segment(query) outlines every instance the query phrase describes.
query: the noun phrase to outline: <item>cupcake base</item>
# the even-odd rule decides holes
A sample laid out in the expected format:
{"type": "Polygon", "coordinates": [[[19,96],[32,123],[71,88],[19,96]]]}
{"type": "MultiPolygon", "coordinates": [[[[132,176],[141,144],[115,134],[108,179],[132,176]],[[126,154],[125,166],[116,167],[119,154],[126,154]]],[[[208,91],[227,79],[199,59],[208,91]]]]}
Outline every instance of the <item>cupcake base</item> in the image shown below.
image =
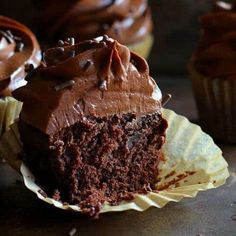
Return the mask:
{"type": "Polygon", "coordinates": [[[211,135],[217,140],[224,143],[236,143],[236,92],[236,81],[231,80],[227,80],[220,78],[208,78],[198,73],[192,64],[190,64],[189,69],[190,75],[192,79],[193,89],[195,96],[196,103],[198,110],[201,126],[202,124],[203,129],[211,135]]]}
{"type": "Polygon", "coordinates": [[[133,199],[135,193],[146,193],[154,189],[157,181],[158,171],[158,166],[161,156],[160,151],[165,139],[165,131],[167,127],[167,121],[163,119],[159,113],[155,113],[137,118],[132,114],[127,114],[120,117],[115,115],[101,118],[92,116],[83,118],[82,120],[70,127],[63,129],[53,136],[49,137],[34,128],[29,126],[20,120],[19,125],[22,140],[24,144],[24,148],[23,159],[35,175],[41,185],[46,187],[46,193],[50,196],[58,200],[72,204],[78,204],[84,213],[96,218],[102,204],[106,201],[113,205],[116,205],[123,200],[129,200],[133,199]]]}
{"type": "Polygon", "coordinates": [[[154,42],[154,38],[152,34],[148,34],[141,42],[135,43],[131,45],[128,45],[128,48],[132,51],[133,51],[146,59],[148,59],[148,58],[150,54],[151,49],[154,42]]]}
{"type": "MultiPolygon", "coordinates": [[[[218,187],[225,183],[226,179],[229,177],[228,166],[222,155],[221,150],[216,146],[211,138],[201,130],[199,126],[191,123],[185,118],[176,114],[172,110],[163,109],[163,117],[168,120],[168,127],[166,135],[166,142],[163,147],[163,157],[158,166],[158,182],[156,187],[159,191],[151,192],[145,195],[143,194],[135,194],[134,198],[130,201],[123,201],[115,206],[105,202],[101,208],[101,213],[123,211],[129,210],[144,211],[151,207],[163,208],[169,201],[177,202],[181,201],[184,197],[192,198],[196,197],[197,192],[218,187]]],[[[81,212],[79,205],[70,205],[59,200],[56,200],[46,195],[43,188],[39,184],[26,165],[17,159],[18,155],[22,150],[22,145],[19,138],[18,123],[14,123],[9,131],[5,133],[0,143],[0,151],[10,165],[22,173],[25,186],[30,190],[35,193],[39,199],[60,209],[81,212]]]]}

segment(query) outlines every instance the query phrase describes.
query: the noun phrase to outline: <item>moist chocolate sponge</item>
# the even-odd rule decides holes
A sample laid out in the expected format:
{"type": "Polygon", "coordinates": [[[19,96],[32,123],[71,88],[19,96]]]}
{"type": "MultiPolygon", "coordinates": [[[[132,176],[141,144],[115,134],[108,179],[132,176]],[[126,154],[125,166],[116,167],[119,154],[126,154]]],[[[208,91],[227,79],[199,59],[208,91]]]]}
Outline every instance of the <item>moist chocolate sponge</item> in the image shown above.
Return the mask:
{"type": "Polygon", "coordinates": [[[24,160],[48,195],[64,202],[72,204],[78,204],[81,208],[83,213],[96,218],[101,208],[101,205],[106,201],[114,205],[118,204],[121,200],[131,200],[135,193],[146,193],[155,189],[158,173],[158,164],[160,160],[160,150],[165,140],[165,131],[167,127],[167,123],[158,112],[137,118],[134,114],[126,114],[119,117],[115,115],[101,118],[92,116],[86,117],[80,121],[71,126],[61,130],[50,137],[21,121],[19,125],[22,140],[24,144],[24,160]],[[30,139],[29,133],[33,134],[30,139]]]}

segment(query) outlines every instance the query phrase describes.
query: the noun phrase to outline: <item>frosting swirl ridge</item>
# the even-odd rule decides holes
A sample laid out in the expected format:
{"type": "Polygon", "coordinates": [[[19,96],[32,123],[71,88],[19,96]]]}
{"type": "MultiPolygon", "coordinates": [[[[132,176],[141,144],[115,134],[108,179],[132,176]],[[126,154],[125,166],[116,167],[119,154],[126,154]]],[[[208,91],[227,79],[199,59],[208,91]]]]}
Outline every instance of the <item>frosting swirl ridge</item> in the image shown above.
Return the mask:
{"type": "Polygon", "coordinates": [[[72,36],[81,40],[93,38],[102,34],[106,34],[123,44],[128,45],[137,42],[151,32],[152,28],[151,14],[148,5],[147,0],[117,0],[95,1],[90,0],[70,1],[60,1],[60,8],[56,1],[50,0],[52,1],[41,1],[37,4],[40,11],[38,20],[42,23],[42,30],[45,26],[50,36],[57,35],[57,37],[72,36]],[[52,22],[49,26],[48,22],[52,22]]]}
{"type": "Polygon", "coordinates": [[[127,113],[133,113],[139,116],[149,113],[156,112],[160,112],[161,104],[161,94],[155,82],[149,75],[149,69],[147,63],[144,59],[132,52],[125,46],[110,38],[105,36],[75,44],[71,40],[58,47],[47,50],[44,55],[45,67],[38,68],[29,81],[27,85],[14,91],[14,97],[23,102],[23,108],[21,116],[24,122],[39,129],[47,134],[51,134],[56,131],[73,124],[81,118],[88,116],[97,116],[120,115],[127,113]]]}
{"type": "Polygon", "coordinates": [[[25,74],[25,65],[32,64],[36,67],[40,64],[41,57],[39,45],[35,37],[31,31],[27,27],[23,25],[18,22],[6,17],[0,15],[0,97],[5,96],[10,96],[12,91],[17,88],[21,86],[25,85],[26,81],[24,80],[25,74]]]}
{"type": "Polygon", "coordinates": [[[203,33],[198,48],[193,56],[193,61],[196,67],[200,72],[209,77],[214,78],[223,78],[225,77],[235,79],[236,71],[236,43],[235,45],[236,37],[236,1],[232,1],[231,3],[227,3],[223,1],[214,1],[215,3],[213,11],[201,17],[200,20],[203,29],[203,33]]]}

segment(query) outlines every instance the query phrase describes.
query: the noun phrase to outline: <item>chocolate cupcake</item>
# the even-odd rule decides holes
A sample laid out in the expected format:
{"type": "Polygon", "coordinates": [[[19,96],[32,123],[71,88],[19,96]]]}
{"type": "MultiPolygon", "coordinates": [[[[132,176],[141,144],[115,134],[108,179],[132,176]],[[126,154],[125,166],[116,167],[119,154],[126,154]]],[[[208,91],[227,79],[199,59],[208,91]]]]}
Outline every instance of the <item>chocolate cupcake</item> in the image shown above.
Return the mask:
{"type": "Polygon", "coordinates": [[[26,84],[25,75],[26,77],[25,66],[29,69],[36,67],[40,64],[41,55],[39,45],[35,37],[31,31],[27,27],[23,25],[18,22],[4,16],[0,16],[0,135],[4,132],[19,114],[21,108],[21,104],[11,97],[12,91],[26,84]]]}
{"type": "Polygon", "coordinates": [[[149,67],[144,59],[109,37],[103,36],[92,40],[88,40],[75,44],[73,38],[66,42],[60,42],[60,46],[45,51],[45,67],[38,68],[29,80],[27,85],[14,91],[14,97],[23,102],[23,106],[19,121],[19,130],[24,150],[22,157],[48,195],[67,203],[79,205],[83,213],[93,217],[97,217],[103,203],[118,204],[123,200],[129,200],[134,198],[135,193],[145,193],[155,190],[158,179],[158,165],[161,158],[161,148],[165,140],[166,120],[162,117],[161,108],[161,93],[155,82],[149,75],[149,67]]]}
{"type": "Polygon", "coordinates": [[[51,0],[47,1],[43,0],[38,1],[34,0],[38,10],[37,17],[37,21],[40,27],[39,34],[44,34],[43,37],[47,37],[49,39],[65,38],[69,36],[72,36],[79,40],[94,38],[102,34],[106,34],[140,54],[147,58],[153,42],[152,31],[152,22],[150,9],[149,9],[147,0],[141,0],[103,1],[99,0],[95,1],[67,1],[63,0],[57,1],[51,0]]]}
{"type": "Polygon", "coordinates": [[[223,142],[232,143],[236,143],[236,110],[235,106],[236,96],[236,49],[235,45],[236,35],[236,1],[224,2],[226,1],[214,1],[214,7],[213,11],[201,17],[200,20],[203,31],[201,40],[197,49],[193,55],[189,69],[192,79],[195,96],[201,123],[204,129],[216,139],[223,142]]]}

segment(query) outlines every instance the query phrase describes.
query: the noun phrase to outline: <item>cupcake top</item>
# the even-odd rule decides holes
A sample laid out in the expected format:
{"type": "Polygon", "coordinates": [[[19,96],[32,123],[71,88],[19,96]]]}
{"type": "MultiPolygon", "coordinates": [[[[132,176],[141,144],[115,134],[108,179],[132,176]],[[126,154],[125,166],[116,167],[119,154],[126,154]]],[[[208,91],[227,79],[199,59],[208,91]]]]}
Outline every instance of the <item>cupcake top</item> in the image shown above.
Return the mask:
{"type": "Polygon", "coordinates": [[[74,45],[74,38],[69,38],[67,42],[59,41],[60,46],[46,51],[44,55],[45,65],[35,70],[28,79],[27,85],[16,90],[13,94],[15,98],[23,102],[23,109],[21,115],[21,119],[28,124],[39,129],[43,132],[49,135],[65,127],[72,125],[84,117],[88,116],[105,117],[109,115],[120,115],[128,113],[133,113],[139,116],[154,112],[161,112],[161,93],[155,82],[149,75],[149,68],[147,62],[143,58],[132,52],[126,47],[105,35],[91,40],[87,40],[74,45]]]}
{"type": "Polygon", "coordinates": [[[39,13],[38,19],[42,27],[40,31],[44,32],[46,28],[47,35],[54,36],[67,37],[68,35],[73,36],[81,40],[93,38],[102,34],[106,34],[123,44],[128,45],[137,42],[148,34],[152,29],[152,25],[150,9],[149,10],[147,0],[107,0],[105,1],[101,0],[93,1],[89,0],[69,1],[61,0],[59,5],[58,1],[50,0],[42,0],[37,2],[39,13]]]}
{"type": "Polygon", "coordinates": [[[39,45],[35,37],[31,31],[27,27],[23,25],[18,22],[4,16],[0,16],[0,97],[9,96],[13,90],[26,84],[26,82],[24,79],[26,73],[25,70],[25,66],[31,64],[36,67],[40,64],[41,56],[39,45]]]}
{"type": "Polygon", "coordinates": [[[221,1],[217,0],[219,1],[214,1],[214,7],[213,11],[201,17],[200,20],[203,31],[199,46],[193,56],[193,61],[195,65],[197,70],[203,74],[209,77],[216,78],[222,78],[235,79],[236,71],[236,47],[235,43],[236,39],[236,1],[221,1]]]}

